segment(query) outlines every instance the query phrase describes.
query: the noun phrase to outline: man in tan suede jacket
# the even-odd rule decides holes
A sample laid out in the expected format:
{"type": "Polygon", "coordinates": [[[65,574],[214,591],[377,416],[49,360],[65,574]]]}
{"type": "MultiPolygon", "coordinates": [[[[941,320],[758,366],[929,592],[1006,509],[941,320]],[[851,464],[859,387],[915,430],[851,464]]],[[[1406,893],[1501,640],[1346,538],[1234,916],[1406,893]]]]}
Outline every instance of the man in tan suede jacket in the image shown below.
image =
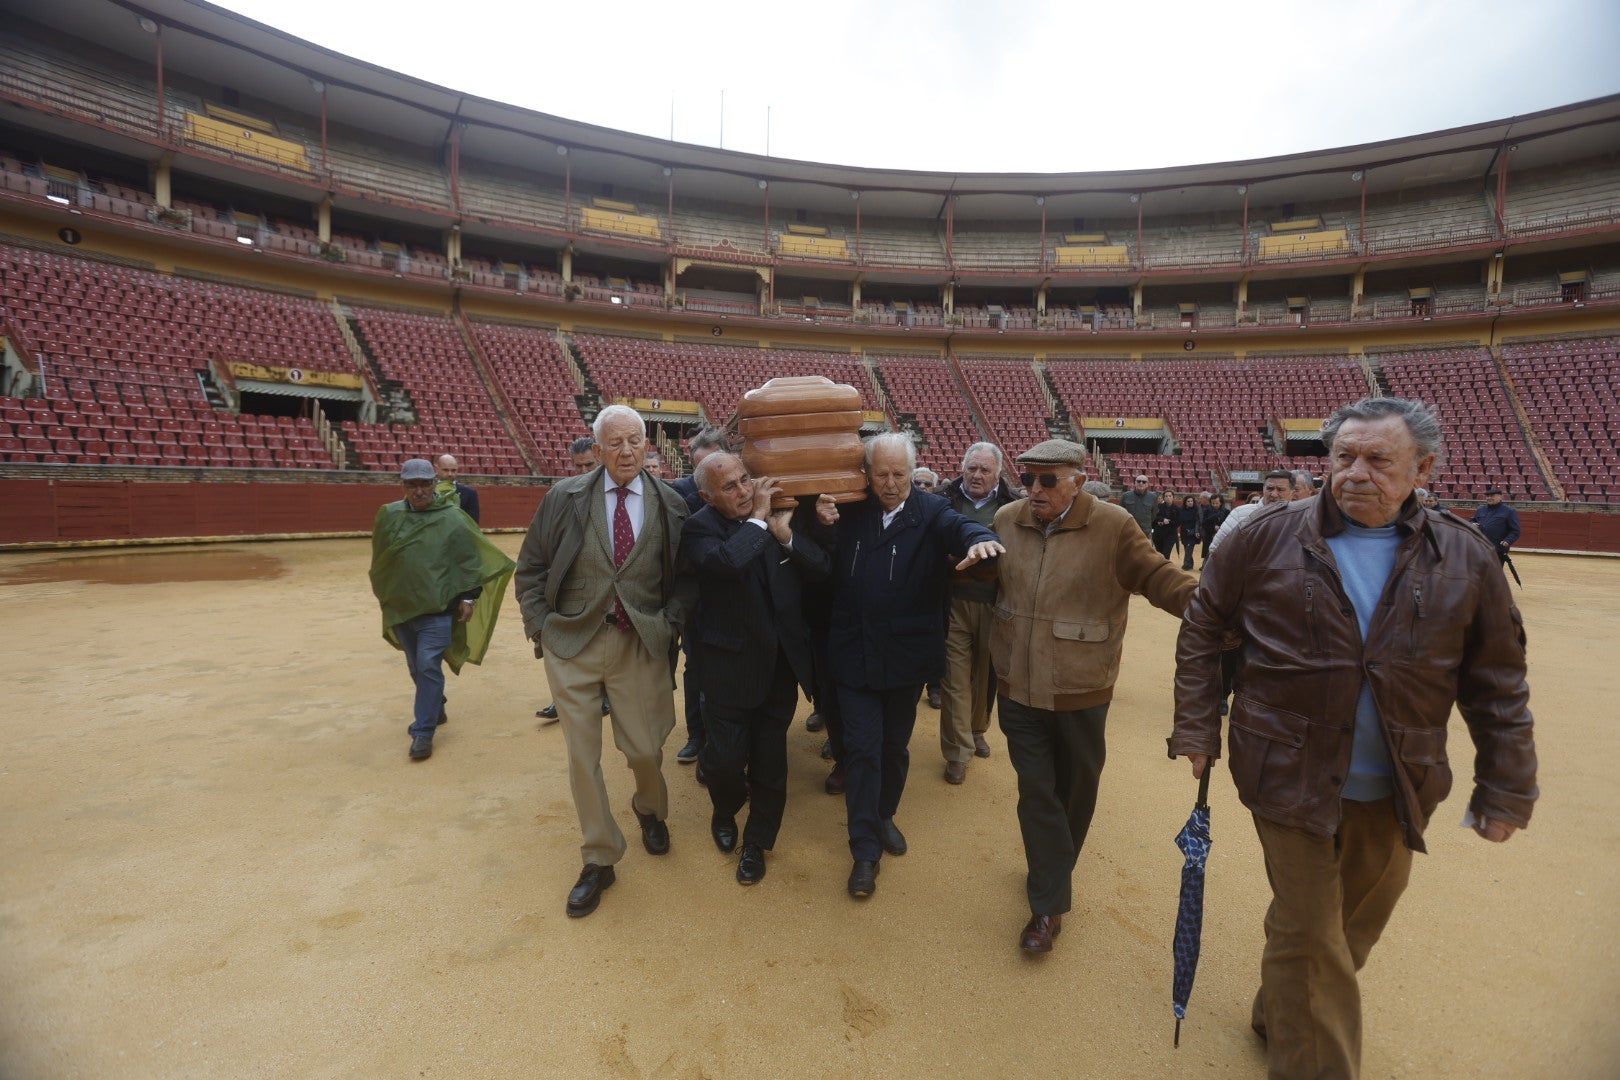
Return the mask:
{"type": "Polygon", "coordinates": [[[1087,457],[1084,447],[1064,440],[1047,440],[1017,458],[1029,497],[1001,508],[993,527],[1007,549],[1000,562],[990,648],[998,683],[1000,721],[1018,779],[1018,814],[1028,867],[1027,890],[1031,913],[1019,943],[1027,952],[1048,953],[1071,904],[1071,878],[1094,811],[1105,754],[1105,722],[1118,672],[1130,596],[1140,592],[1156,607],[1180,618],[1197,582],[1161,557],[1128,512],[1081,491],[1087,457]]]}

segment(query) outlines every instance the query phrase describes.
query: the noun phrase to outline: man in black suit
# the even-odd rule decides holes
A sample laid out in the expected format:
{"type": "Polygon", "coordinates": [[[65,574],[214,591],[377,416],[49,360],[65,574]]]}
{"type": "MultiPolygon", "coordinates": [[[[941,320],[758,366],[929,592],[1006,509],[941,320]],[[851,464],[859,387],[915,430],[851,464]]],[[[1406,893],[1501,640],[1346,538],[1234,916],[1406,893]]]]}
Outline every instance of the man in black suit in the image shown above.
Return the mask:
{"type": "MultiPolygon", "coordinates": [[[[683,765],[697,762],[706,738],[701,708],[701,666],[689,643],[700,634],[700,627],[690,620],[683,635],[682,650],[685,655],[683,682],[684,713],[688,740],[676,754],[676,761],[683,765]]],[[[688,453],[694,470],[692,474],[673,481],[671,487],[684,497],[691,515],[698,513],[704,505],[698,490],[696,471],[707,456],[728,449],[725,433],[720,428],[706,427],[693,436],[688,444],[688,453]]],[[[700,783],[707,781],[705,771],[699,765],[697,778],[700,783]]]]}
{"type": "Polygon", "coordinates": [[[449,454],[443,454],[436,461],[434,466],[439,490],[443,491],[453,487],[458,497],[460,508],[477,524],[480,520],[480,510],[479,499],[476,489],[457,481],[459,467],[456,458],[449,454]]]}
{"type": "Polygon", "coordinates": [[[756,884],[766,875],[764,853],[774,846],[785,806],[788,769],[786,739],[801,688],[810,691],[813,672],[809,634],[800,609],[801,581],[824,581],[831,570],[826,552],[809,537],[790,528],[791,509],[770,510],[778,485],[769,478],[751,479],[738,458],[718,450],[702,461],[695,474],[705,507],[686,521],[681,538],[681,559],[692,566],[698,580],[700,621],[692,652],[702,670],[725,675],[705,681],[702,707],[708,736],[700,756],[713,806],[711,833],[721,852],[730,853],[738,843],[736,815],[746,801],[751,804],[736,875],[742,885],[756,884]]]}

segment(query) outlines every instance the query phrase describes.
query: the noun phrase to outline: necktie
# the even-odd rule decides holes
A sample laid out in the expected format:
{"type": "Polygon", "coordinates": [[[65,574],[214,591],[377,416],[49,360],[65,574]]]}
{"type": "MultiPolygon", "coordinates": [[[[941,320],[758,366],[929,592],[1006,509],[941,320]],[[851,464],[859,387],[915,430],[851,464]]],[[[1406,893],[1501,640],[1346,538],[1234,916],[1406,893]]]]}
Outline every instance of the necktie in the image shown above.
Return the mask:
{"type": "MultiPolygon", "coordinates": [[[[634,532],[627,508],[627,497],[633,493],[626,487],[620,486],[613,489],[617,497],[612,526],[613,557],[616,568],[621,568],[634,546],[634,532]]],[[[631,627],[621,600],[615,592],[614,607],[616,629],[626,633],[631,627]]]]}

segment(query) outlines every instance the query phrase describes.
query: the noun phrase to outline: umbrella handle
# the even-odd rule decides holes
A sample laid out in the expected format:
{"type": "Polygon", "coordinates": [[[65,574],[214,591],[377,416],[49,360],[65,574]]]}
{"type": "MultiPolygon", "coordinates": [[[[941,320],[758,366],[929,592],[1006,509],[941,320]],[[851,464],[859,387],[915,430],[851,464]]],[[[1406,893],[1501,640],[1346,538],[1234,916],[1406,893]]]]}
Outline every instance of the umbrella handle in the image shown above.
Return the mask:
{"type": "Polygon", "coordinates": [[[1174,1048],[1179,1049],[1179,1037],[1181,1025],[1181,1020],[1178,1018],[1175,1023],[1175,1029],[1173,1045],[1174,1048]]]}
{"type": "Polygon", "coordinates": [[[1202,775],[1200,779],[1196,804],[1197,809],[1208,809],[1207,799],[1211,772],[1214,766],[1214,758],[1208,758],[1202,775]]]}

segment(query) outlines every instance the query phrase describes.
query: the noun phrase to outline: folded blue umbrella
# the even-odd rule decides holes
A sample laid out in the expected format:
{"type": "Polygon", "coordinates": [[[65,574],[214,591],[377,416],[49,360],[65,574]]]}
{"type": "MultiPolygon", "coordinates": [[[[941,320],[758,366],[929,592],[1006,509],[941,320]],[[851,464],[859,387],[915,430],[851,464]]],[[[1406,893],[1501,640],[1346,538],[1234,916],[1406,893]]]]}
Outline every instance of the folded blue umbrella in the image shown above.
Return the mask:
{"type": "Polygon", "coordinates": [[[1197,802],[1186,824],[1174,840],[1185,857],[1174,937],[1173,1011],[1176,1018],[1174,1045],[1178,1048],[1181,1022],[1185,1017],[1200,954],[1206,864],[1211,843],[1210,810],[1207,801],[1209,777],[1215,762],[1210,759],[1200,780],[1197,802]]]}

